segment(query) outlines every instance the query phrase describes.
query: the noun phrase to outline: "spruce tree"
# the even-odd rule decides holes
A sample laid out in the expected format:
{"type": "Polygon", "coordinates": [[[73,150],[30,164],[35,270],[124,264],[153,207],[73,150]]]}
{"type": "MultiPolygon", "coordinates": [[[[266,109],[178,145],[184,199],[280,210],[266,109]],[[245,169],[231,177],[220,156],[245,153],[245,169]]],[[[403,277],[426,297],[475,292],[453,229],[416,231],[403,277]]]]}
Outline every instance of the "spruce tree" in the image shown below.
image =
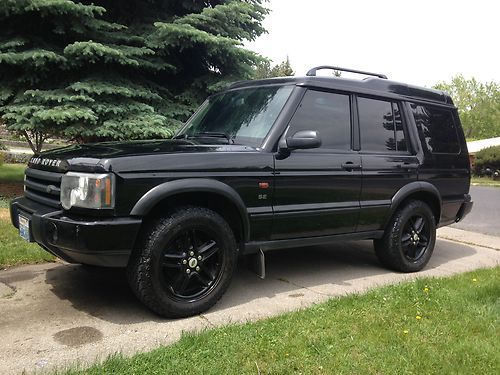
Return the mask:
{"type": "Polygon", "coordinates": [[[39,152],[45,139],[51,136],[58,136],[81,142],[88,141],[170,137],[206,95],[217,91],[231,81],[250,78],[256,65],[262,58],[241,46],[244,40],[253,40],[264,32],[262,22],[267,12],[260,0],[191,0],[187,1],[145,0],[97,0],[91,1],[51,0],[1,0],[0,5],[0,115],[10,130],[24,135],[35,152],[39,152]]]}
{"type": "Polygon", "coordinates": [[[254,79],[264,79],[268,78],[281,77],[292,76],[296,73],[293,71],[288,55],[286,59],[278,64],[271,67],[271,63],[268,59],[258,63],[254,72],[254,79]]]}

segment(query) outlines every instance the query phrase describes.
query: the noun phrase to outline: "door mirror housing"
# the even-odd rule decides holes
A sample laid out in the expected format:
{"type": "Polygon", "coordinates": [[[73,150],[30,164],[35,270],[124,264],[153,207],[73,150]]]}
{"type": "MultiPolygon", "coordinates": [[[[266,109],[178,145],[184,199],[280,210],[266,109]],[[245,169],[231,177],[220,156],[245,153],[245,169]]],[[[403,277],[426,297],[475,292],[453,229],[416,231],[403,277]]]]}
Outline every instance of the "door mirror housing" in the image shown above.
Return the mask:
{"type": "Polygon", "coordinates": [[[278,150],[277,155],[278,159],[283,159],[289,156],[292,150],[303,149],[307,149],[318,148],[322,145],[321,139],[318,132],[313,130],[304,130],[294,133],[291,137],[283,138],[278,142],[278,150]]]}
{"type": "Polygon", "coordinates": [[[322,142],[318,132],[313,130],[303,130],[297,132],[290,137],[286,137],[286,148],[289,150],[306,149],[319,148],[322,142]]]}

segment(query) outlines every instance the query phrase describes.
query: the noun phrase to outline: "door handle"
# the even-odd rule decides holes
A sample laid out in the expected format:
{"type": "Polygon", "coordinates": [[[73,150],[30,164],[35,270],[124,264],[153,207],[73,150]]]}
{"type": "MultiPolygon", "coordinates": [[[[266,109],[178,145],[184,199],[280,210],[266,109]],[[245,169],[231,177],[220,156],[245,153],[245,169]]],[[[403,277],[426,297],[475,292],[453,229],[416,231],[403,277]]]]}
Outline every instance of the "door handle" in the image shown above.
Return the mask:
{"type": "Polygon", "coordinates": [[[408,170],[406,171],[416,170],[418,167],[418,165],[416,164],[405,162],[402,164],[398,164],[397,163],[396,168],[401,169],[408,170]]]}
{"type": "Polygon", "coordinates": [[[342,163],[341,166],[344,170],[349,171],[360,169],[361,169],[361,165],[359,164],[355,164],[352,162],[345,162],[347,163],[342,163]]]}

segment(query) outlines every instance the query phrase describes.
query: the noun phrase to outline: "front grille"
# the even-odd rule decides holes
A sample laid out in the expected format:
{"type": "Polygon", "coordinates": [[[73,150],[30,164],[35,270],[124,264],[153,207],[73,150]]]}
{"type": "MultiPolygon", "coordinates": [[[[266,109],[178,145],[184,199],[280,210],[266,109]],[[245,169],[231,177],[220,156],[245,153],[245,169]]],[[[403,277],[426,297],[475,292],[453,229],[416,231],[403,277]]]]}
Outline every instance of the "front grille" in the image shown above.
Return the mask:
{"type": "Polygon", "coordinates": [[[29,168],[25,172],[25,196],[30,199],[39,203],[57,208],[61,208],[60,199],[60,189],[62,173],[51,172],[29,168]]]}

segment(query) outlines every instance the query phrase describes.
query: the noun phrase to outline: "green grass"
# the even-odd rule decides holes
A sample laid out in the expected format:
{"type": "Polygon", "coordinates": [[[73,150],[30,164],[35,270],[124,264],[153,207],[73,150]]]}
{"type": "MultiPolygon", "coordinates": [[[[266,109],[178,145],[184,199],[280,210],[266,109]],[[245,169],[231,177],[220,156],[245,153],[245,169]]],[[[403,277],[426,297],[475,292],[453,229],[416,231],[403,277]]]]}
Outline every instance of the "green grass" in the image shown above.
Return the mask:
{"type": "Polygon", "coordinates": [[[24,171],[27,165],[23,164],[4,164],[0,166],[0,181],[18,182],[22,182],[24,177],[24,171]]]}
{"type": "MultiPolygon", "coordinates": [[[[16,228],[12,226],[8,210],[5,208],[0,208],[0,267],[2,268],[17,265],[39,263],[53,261],[55,258],[36,244],[27,242],[20,237],[16,228]]],[[[0,207],[3,207],[6,200],[0,199],[0,207]]]]}
{"type": "Polygon", "coordinates": [[[6,198],[0,195],[0,211],[1,209],[5,209],[9,208],[9,199],[6,198]]]}
{"type": "Polygon", "coordinates": [[[472,177],[471,179],[471,183],[473,184],[485,186],[491,186],[500,187],[500,180],[493,180],[492,178],[484,177],[472,177]]]}
{"type": "MultiPolygon", "coordinates": [[[[14,228],[10,222],[10,217],[8,209],[9,199],[5,198],[0,195],[0,268],[24,264],[29,264],[53,261],[55,258],[36,244],[27,242],[20,237],[16,228],[14,228]]],[[[3,182],[22,182],[25,168],[25,164],[4,164],[0,166],[0,184],[3,182]]],[[[0,194],[3,192],[0,187],[0,194]]]]}
{"type": "MultiPolygon", "coordinates": [[[[81,372],[91,374],[140,374],[144,373],[161,374],[339,374],[439,374],[462,373],[476,374],[497,373],[500,365],[500,268],[481,270],[444,279],[423,279],[374,290],[366,294],[337,298],[311,308],[258,322],[232,326],[206,331],[200,334],[185,334],[177,344],[128,358],[116,354],[104,362],[81,372]]],[[[79,370],[70,370],[71,375],[79,370]]]]}

